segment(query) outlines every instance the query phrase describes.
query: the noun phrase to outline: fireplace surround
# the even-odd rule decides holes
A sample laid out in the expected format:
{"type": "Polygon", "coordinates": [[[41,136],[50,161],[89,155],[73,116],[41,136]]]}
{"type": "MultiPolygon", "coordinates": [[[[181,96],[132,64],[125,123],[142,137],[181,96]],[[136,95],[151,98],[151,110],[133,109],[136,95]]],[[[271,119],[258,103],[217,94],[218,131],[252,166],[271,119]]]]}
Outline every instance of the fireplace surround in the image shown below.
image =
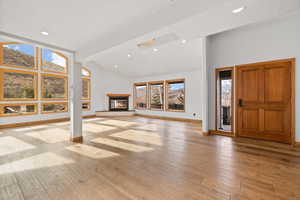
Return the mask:
{"type": "Polygon", "coordinates": [[[128,111],[129,109],[129,96],[131,95],[125,94],[107,94],[108,98],[109,111],[128,111]]]}

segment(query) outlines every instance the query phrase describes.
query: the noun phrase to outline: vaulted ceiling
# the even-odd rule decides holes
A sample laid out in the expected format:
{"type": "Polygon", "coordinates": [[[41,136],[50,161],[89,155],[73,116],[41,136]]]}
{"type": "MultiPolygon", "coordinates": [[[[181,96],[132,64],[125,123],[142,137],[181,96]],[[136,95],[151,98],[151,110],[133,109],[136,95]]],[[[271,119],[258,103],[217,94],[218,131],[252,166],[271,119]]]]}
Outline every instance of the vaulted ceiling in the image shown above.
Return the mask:
{"type": "Polygon", "coordinates": [[[99,0],[75,1],[53,0],[49,1],[33,0],[0,0],[0,31],[13,34],[76,51],[80,60],[96,63],[110,70],[118,71],[129,76],[143,76],[161,73],[193,70],[199,63],[201,42],[198,38],[249,24],[272,19],[287,15],[300,10],[300,0],[294,0],[125,0],[99,0]],[[159,51],[155,52],[151,49],[143,49],[137,48],[136,43],[150,40],[168,34],[175,34],[178,39],[159,46],[159,51]],[[232,14],[232,10],[245,5],[247,10],[238,14],[232,14]],[[41,30],[48,32],[48,36],[40,35],[41,30]],[[187,40],[187,44],[182,44],[181,40],[187,40]],[[128,54],[133,54],[129,59],[128,54]],[[113,66],[119,65],[117,69],[113,66]]]}

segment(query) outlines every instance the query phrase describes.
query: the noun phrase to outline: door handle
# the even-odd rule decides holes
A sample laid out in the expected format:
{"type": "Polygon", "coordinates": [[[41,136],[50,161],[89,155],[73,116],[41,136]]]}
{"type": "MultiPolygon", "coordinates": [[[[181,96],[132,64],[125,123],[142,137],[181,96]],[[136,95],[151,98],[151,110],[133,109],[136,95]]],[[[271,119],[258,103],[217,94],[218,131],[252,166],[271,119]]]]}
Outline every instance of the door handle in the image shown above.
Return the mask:
{"type": "Polygon", "coordinates": [[[239,106],[242,107],[243,105],[243,100],[241,99],[239,99],[239,106]]]}

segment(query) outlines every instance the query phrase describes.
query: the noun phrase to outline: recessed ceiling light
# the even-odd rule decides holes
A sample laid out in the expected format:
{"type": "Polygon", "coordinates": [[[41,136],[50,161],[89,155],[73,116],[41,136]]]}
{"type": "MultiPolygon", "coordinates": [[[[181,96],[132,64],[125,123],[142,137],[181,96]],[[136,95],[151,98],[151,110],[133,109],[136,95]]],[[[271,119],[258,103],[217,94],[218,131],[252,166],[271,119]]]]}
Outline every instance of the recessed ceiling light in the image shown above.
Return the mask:
{"type": "Polygon", "coordinates": [[[184,44],[188,41],[184,39],[184,40],[181,41],[182,44],[184,44]]]}
{"type": "Polygon", "coordinates": [[[39,33],[41,33],[41,34],[46,36],[50,34],[49,33],[45,31],[43,31],[39,33]]]}
{"type": "Polygon", "coordinates": [[[156,48],[154,48],[153,51],[156,52],[159,50],[156,48]]]}
{"type": "Polygon", "coordinates": [[[129,59],[130,58],[133,56],[130,54],[127,55],[129,59]]]}
{"type": "Polygon", "coordinates": [[[118,68],[118,65],[114,65],[114,68],[118,68]]]}
{"type": "Polygon", "coordinates": [[[244,10],[245,10],[246,7],[244,6],[237,8],[233,10],[232,9],[232,13],[236,14],[242,12],[244,10]]]}

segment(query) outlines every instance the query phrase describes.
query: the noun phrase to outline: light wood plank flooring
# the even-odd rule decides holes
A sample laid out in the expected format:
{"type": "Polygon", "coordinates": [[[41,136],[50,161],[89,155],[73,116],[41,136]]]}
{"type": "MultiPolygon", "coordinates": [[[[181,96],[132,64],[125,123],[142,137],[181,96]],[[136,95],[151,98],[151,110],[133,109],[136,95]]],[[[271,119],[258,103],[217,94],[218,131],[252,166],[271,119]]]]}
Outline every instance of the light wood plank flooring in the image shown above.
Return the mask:
{"type": "Polygon", "coordinates": [[[65,122],[11,129],[0,130],[0,200],[93,200],[209,200],[262,199],[279,200],[300,199],[300,158],[296,155],[288,155],[255,148],[241,144],[231,138],[219,136],[202,136],[200,124],[142,118],[138,117],[129,117],[131,118],[105,119],[97,118],[84,120],[84,144],[74,144],[69,141],[69,122],[65,122]]]}

